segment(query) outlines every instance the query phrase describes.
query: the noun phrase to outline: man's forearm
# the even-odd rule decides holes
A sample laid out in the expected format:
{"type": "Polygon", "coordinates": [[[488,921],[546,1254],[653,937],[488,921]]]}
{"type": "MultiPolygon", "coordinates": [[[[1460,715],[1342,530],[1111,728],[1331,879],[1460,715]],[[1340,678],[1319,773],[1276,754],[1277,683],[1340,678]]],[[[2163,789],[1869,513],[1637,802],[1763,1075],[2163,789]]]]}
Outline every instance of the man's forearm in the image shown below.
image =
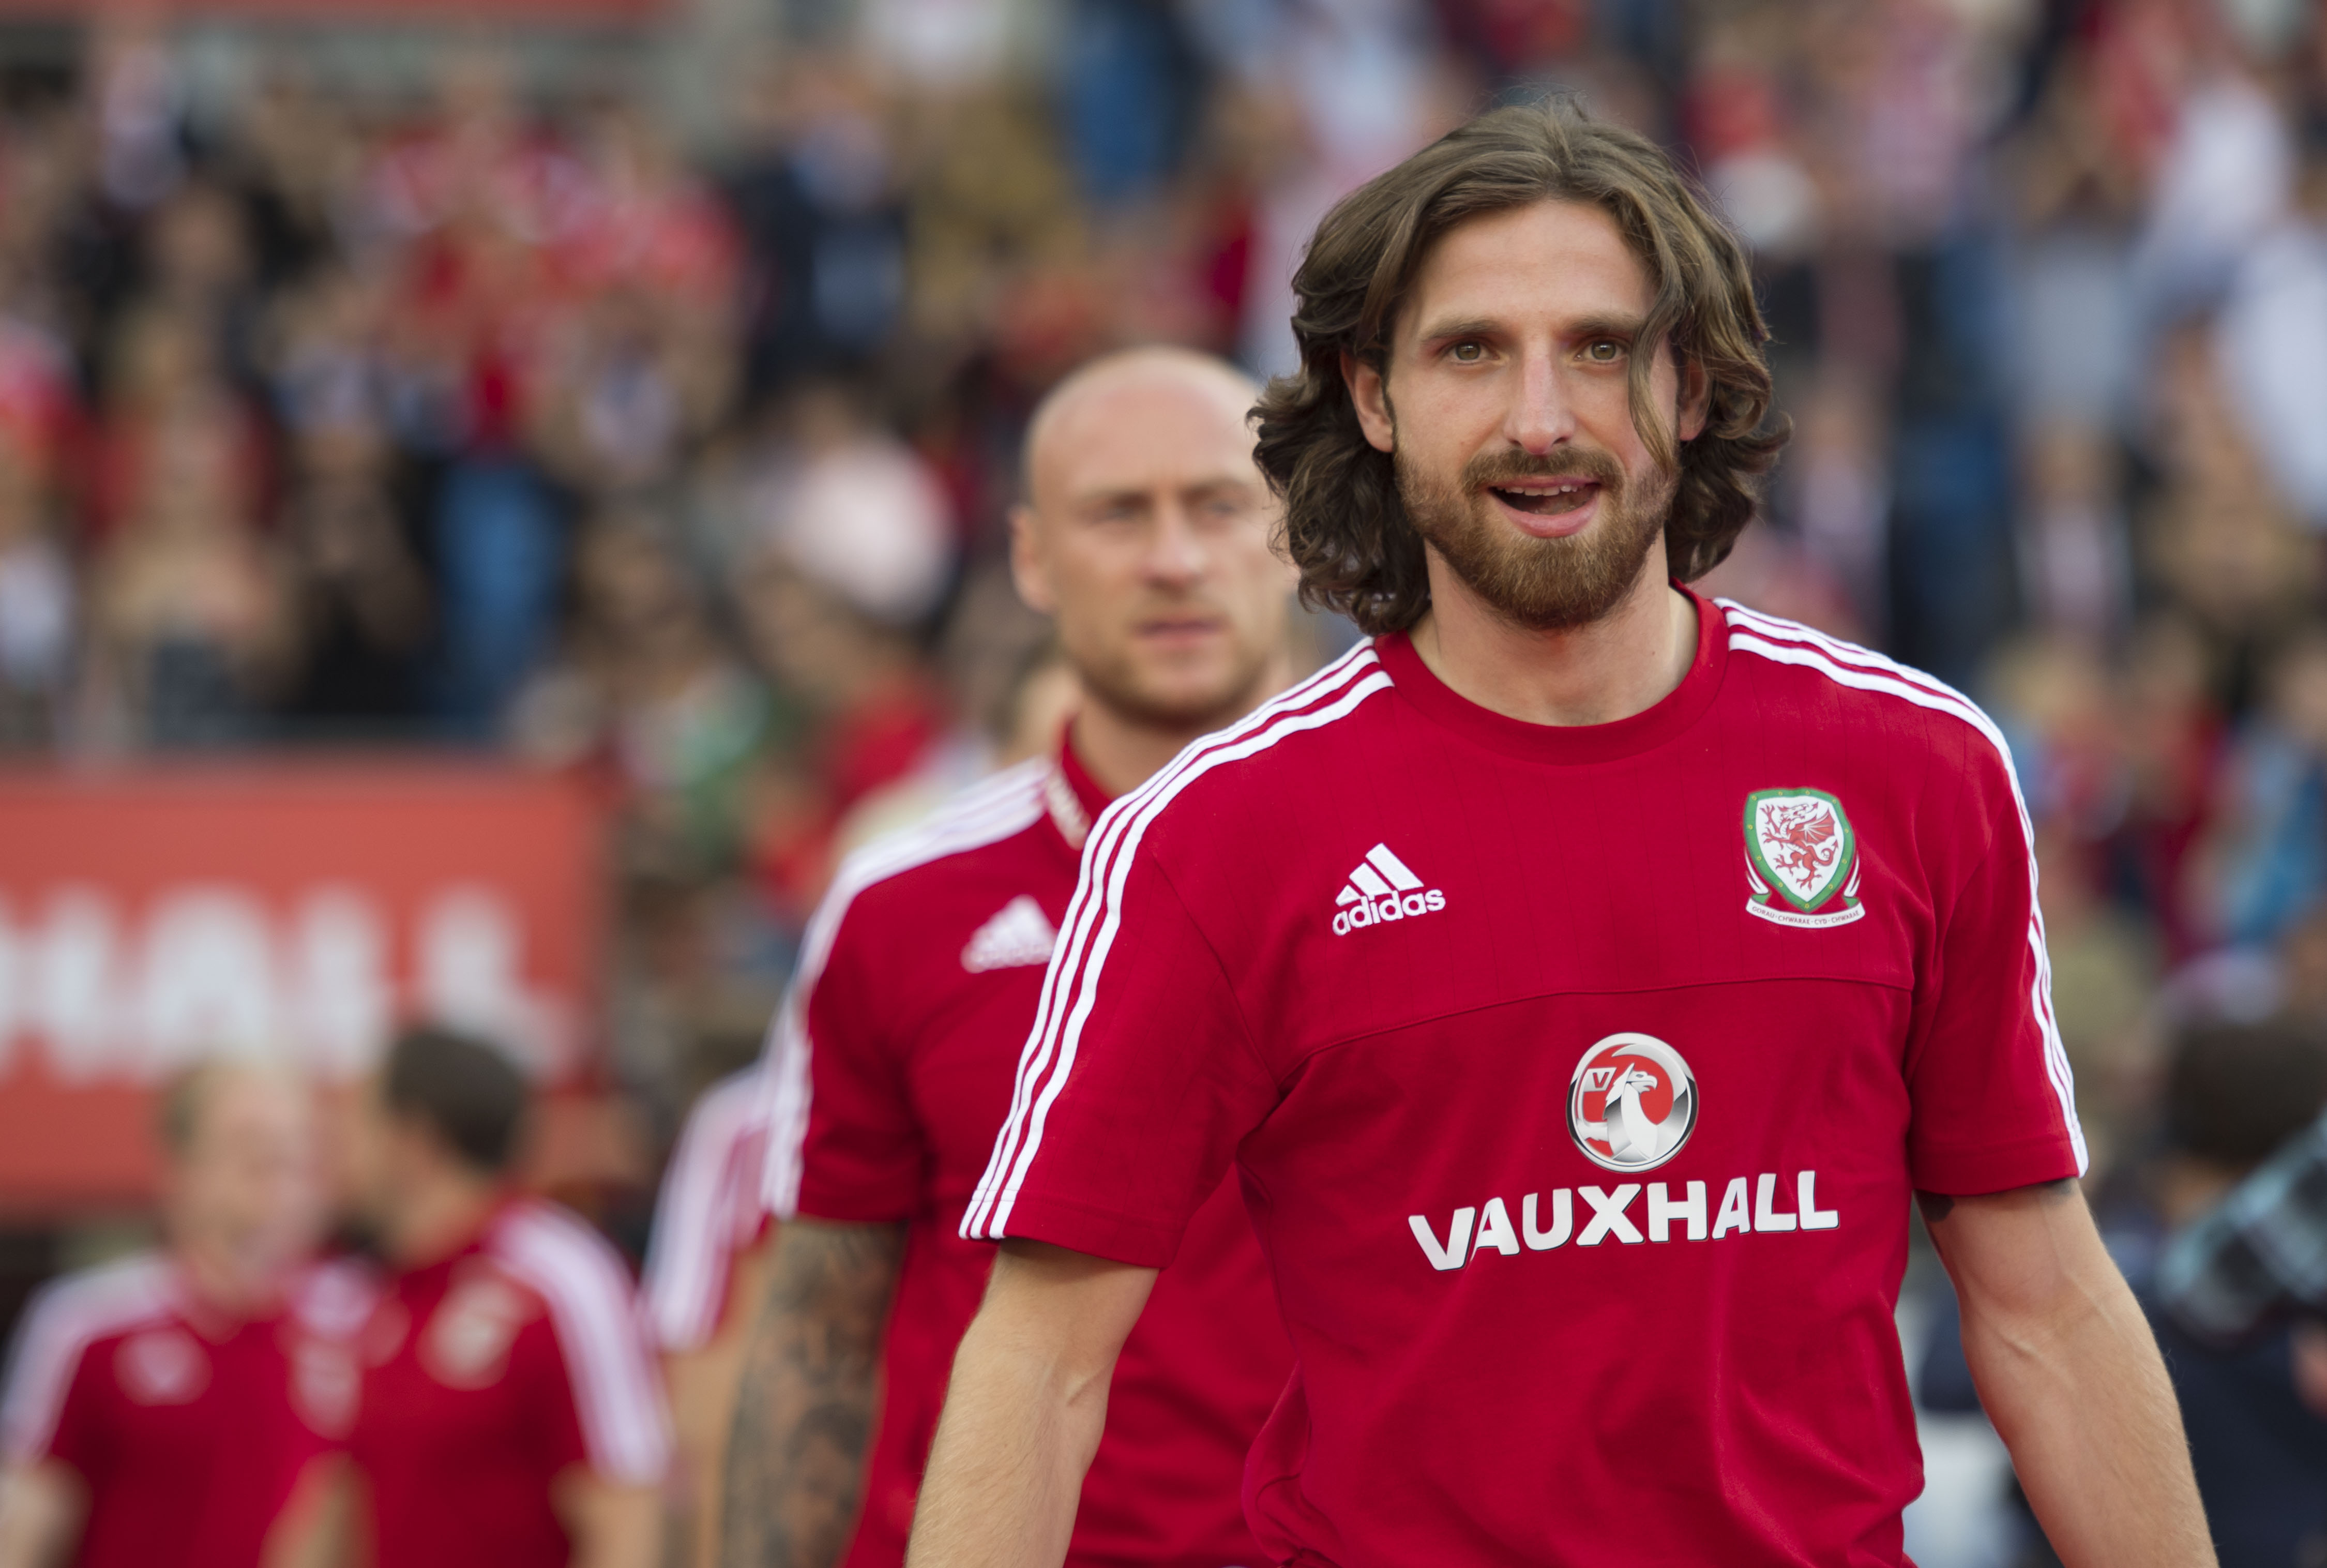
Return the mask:
{"type": "MultiPolygon", "coordinates": [[[[2011,1224],[2023,1258],[2020,1277],[2005,1289],[1986,1289],[1957,1269],[1964,1312],[1965,1349],[1986,1410],[2009,1449],[2021,1485],[2066,1568],[2211,1568],[2215,1561],[2195,1485],[2174,1394],[2146,1320],[2092,1229],[2073,1184],[2056,1188],[2000,1196],[2023,1209],[2011,1224]],[[2070,1222],[2041,1223],[2042,1209],[2075,1204],[2070,1222]]],[[[1925,1198],[1925,1212],[1947,1255],[1949,1199],[1925,1198]]]]}
{"type": "Polygon", "coordinates": [[[907,1568],[1055,1568],[1068,1551],[1084,1475],[1101,1440],[1113,1366],[1154,1283],[1154,1272],[1040,1245],[1013,1241],[1001,1247],[986,1302],[958,1351],[944,1413],[916,1512],[907,1568]]]}
{"type": "Polygon", "coordinates": [[[1082,1480],[1103,1432],[1108,1381],[1106,1376],[1075,1377],[1060,1366],[1056,1349],[982,1315],[966,1335],[957,1357],[947,1404],[916,1514],[909,1568],[1029,1568],[1061,1563],[1071,1534],[1082,1480]]]}
{"type": "Polygon", "coordinates": [[[727,1455],[720,1527],[722,1568],[831,1568],[846,1549],[861,1509],[866,1452],[873,1429],[880,1343],[902,1254],[902,1227],[795,1221],[783,1227],[778,1237],[766,1299],[745,1356],[727,1455]]]}

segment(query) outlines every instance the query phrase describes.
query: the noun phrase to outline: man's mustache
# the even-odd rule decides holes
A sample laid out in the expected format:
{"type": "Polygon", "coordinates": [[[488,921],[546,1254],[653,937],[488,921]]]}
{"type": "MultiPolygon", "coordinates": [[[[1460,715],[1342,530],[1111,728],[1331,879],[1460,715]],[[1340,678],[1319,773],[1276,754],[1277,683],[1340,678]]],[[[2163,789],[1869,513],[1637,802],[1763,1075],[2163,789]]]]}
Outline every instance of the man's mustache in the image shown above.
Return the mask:
{"type": "Polygon", "coordinates": [[[1463,490],[1473,491],[1523,480],[1575,478],[1597,482],[1612,494],[1621,490],[1625,481],[1622,470],[1609,453],[1597,449],[1567,447],[1540,456],[1508,450],[1478,454],[1466,463],[1460,478],[1463,490]]]}

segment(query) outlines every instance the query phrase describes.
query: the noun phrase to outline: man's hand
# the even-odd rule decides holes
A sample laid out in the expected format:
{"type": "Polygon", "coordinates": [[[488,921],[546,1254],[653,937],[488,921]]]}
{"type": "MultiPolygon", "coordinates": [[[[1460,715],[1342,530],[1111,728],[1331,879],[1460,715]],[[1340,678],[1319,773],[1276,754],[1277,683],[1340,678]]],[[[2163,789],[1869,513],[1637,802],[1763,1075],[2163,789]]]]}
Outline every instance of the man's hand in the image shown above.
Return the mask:
{"type": "Polygon", "coordinates": [[[1984,1406],[2010,1451],[2021,1484],[2066,1568],[2212,1568],[2215,1563],[2173,1394],[2147,1322],[2102,1244],[2078,1187],[2066,1181],[1974,1198],[1918,1193],[1918,1202],[1962,1305],[1964,1347],[1984,1406]]]}
{"type": "Polygon", "coordinates": [[[1061,1563],[1070,1537],[1083,1478],[1099,1442],[1114,1364],[1147,1298],[1157,1271],[1098,1258],[1040,1243],[1016,1241],[1001,1244],[986,1299],[956,1357],[950,1387],[917,1509],[907,1568],[1043,1568],[1061,1563]]]}
{"type": "Polygon", "coordinates": [[[52,1568],[70,1559],[87,1513],[87,1490],[75,1471],[52,1459],[0,1470],[0,1568],[52,1568]]]}
{"type": "Polygon", "coordinates": [[[830,1568],[845,1553],[859,1516],[883,1335],[903,1250],[903,1226],[845,1224],[793,1218],[779,1226],[765,1301],[746,1351],[726,1459],[720,1560],[725,1568],[830,1568]]]}
{"type": "Polygon", "coordinates": [[[662,1489],[657,1485],[618,1484],[578,1468],[559,1476],[553,1491],[553,1502],[572,1542],[571,1568],[658,1568],[663,1554],[662,1489]]]}

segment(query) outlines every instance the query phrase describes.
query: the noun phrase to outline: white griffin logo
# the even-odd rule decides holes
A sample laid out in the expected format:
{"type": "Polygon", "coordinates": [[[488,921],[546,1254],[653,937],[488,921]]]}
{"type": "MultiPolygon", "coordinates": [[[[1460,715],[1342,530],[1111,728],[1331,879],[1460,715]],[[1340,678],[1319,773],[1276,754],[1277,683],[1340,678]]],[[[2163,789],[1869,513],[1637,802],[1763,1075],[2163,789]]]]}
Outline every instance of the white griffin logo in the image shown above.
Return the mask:
{"type": "Polygon", "coordinates": [[[1628,1032],[1605,1037],[1583,1054],[1572,1080],[1570,1105],[1571,1131],[1580,1150],[1598,1165],[1619,1171],[1644,1171],[1661,1164],[1677,1153],[1694,1131],[1697,1102],[1695,1079],[1686,1062],[1670,1045],[1645,1034],[1628,1032]]]}

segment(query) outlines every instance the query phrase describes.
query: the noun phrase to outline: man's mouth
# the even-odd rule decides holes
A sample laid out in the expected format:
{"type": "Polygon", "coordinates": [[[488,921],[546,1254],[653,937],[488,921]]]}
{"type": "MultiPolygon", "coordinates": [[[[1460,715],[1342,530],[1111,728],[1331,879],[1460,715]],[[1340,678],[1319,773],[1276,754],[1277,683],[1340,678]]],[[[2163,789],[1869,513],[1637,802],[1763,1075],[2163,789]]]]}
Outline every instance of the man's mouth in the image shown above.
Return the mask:
{"type": "Polygon", "coordinates": [[[1211,634],[1220,630],[1222,623],[1215,617],[1199,615],[1175,615],[1149,618],[1137,622],[1136,630],[1145,637],[1175,640],[1199,638],[1211,634]]]}
{"type": "Polygon", "coordinates": [[[1578,477],[1517,480],[1488,487],[1493,495],[1516,510],[1537,516],[1556,516],[1571,512],[1589,503],[1601,488],[1597,481],[1578,477]]]}

